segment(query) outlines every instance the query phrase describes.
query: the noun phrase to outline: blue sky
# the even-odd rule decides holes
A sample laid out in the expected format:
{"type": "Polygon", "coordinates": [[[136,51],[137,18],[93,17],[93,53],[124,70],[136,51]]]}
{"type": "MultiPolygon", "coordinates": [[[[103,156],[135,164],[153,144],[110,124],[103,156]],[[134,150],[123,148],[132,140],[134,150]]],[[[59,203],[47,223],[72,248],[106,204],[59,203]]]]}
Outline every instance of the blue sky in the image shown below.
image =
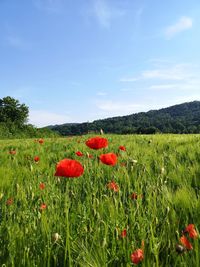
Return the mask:
{"type": "Polygon", "coordinates": [[[75,122],[92,121],[96,119],[114,116],[131,114],[136,112],[165,107],[175,104],[200,99],[200,0],[169,0],[165,1],[153,0],[0,0],[0,98],[8,95],[16,98],[29,106],[30,114],[29,122],[37,126],[75,122]]]}

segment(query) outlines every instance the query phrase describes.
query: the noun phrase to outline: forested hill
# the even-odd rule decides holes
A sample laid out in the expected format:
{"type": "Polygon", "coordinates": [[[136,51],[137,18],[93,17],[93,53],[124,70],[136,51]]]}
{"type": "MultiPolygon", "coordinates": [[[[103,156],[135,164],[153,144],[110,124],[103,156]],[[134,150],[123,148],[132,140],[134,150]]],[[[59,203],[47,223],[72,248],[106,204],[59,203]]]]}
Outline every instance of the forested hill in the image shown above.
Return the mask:
{"type": "Polygon", "coordinates": [[[103,129],[105,133],[129,134],[132,133],[145,134],[149,134],[158,132],[165,133],[200,133],[200,101],[193,101],[195,102],[190,102],[172,106],[158,110],[153,110],[146,112],[142,112],[135,114],[98,120],[92,122],[72,124],[68,124],[58,125],[51,127],[52,130],[57,131],[63,135],[75,135],[84,134],[90,132],[97,132],[103,129]]]}

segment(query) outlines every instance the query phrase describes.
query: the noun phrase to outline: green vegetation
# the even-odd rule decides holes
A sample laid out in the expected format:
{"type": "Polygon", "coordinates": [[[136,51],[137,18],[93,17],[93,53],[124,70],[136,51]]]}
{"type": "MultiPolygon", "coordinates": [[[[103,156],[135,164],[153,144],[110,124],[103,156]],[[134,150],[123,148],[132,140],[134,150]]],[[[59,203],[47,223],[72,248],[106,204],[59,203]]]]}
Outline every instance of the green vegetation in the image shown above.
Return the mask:
{"type": "Polygon", "coordinates": [[[84,142],[90,137],[57,138],[45,139],[43,145],[31,139],[17,140],[0,140],[1,151],[0,182],[0,266],[38,267],[53,266],[107,267],[133,266],[130,257],[131,253],[140,247],[144,239],[144,260],[137,266],[150,267],[164,267],[168,266],[179,267],[200,267],[200,248],[199,239],[189,239],[194,249],[185,252],[180,255],[176,252],[176,244],[180,244],[180,239],[182,232],[188,224],[194,224],[196,230],[200,229],[200,154],[199,150],[200,142],[200,135],[105,135],[109,142],[109,147],[97,151],[89,149],[84,142]],[[65,158],[76,159],[84,165],[85,171],[81,177],[74,179],[54,177],[56,163],[65,158]],[[108,152],[118,153],[118,163],[114,166],[107,166],[98,161],[99,154],[108,152]],[[108,186],[109,181],[114,181],[119,187],[119,191],[114,192],[108,186]],[[74,152],[80,151],[85,155],[79,158],[74,152]],[[121,237],[121,233],[125,228],[127,232],[126,237],[121,237]],[[126,151],[119,150],[119,145],[126,146],[126,151]],[[39,161],[34,161],[34,156],[39,156],[39,161]],[[93,158],[88,157],[87,153],[92,154],[93,158]],[[131,197],[134,192],[138,197],[131,197]],[[8,153],[15,150],[17,153],[8,153]]]}
{"type": "Polygon", "coordinates": [[[0,139],[18,138],[49,137],[58,136],[58,134],[54,132],[54,134],[50,129],[46,128],[37,129],[37,128],[30,124],[26,124],[28,119],[29,109],[25,104],[20,104],[19,101],[11,97],[8,96],[1,99],[0,100],[0,139]]]}
{"type": "Polygon", "coordinates": [[[51,129],[56,131],[64,135],[76,135],[85,134],[91,131],[98,131],[102,128],[106,133],[129,134],[133,133],[142,134],[167,133],[200,133],[200,101],[193,101],[195,102],[186,103],[165,108],[158,110],[154,110],[147,112],[143,112],[126,116],[116,117],[105,119],[95,121],[91,123],[71,124],[57,125],[53,127],[51,125],[51,129]]]}

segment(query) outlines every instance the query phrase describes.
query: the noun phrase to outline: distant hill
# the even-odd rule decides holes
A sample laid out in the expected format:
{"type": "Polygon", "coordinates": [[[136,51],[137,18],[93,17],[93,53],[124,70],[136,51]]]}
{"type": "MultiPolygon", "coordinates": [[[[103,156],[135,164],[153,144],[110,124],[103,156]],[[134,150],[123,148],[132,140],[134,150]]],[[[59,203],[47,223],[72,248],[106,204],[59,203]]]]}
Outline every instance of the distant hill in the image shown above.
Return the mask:
{"type": "Polygon", "coordinates": [[[195,101],[176,105],[158,110],[151,110],[147,112],[142,112],[130,115],[125,116],[121,116],[98,120],[91,122],[58,125],[50,126],[51,130],[58,132],[63,135],[78,135],[85,134],[89,132],[99,132],[101,128],[106,133],[129,134],[133,133],[142,134],[151,134],[159,132],[162,133],[200,133],[200,101],[195,101]]]}
{"type": "MultiPolygon", "coordinates": [[[[66,124],[55,125],[51,125],[47,126],[47,128],[52,129],[54,129],[56,127],[64,127],[68,126],[66,127],[70,126],[68,127],[80,124],[78,123],[64,123],[66,124]]],[[[44,128],[46,128],[45,126],[44,128]]]]}

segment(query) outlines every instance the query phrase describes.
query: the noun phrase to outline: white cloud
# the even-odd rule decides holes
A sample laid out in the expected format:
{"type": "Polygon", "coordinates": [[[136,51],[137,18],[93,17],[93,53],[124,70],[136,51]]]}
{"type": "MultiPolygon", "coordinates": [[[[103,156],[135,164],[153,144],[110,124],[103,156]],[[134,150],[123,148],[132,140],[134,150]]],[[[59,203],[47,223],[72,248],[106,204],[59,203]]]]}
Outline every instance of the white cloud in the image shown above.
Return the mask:
{"type": "Polygon", "coordinates": [[[200,91],[200,78],[199,80],[193,81],[194,80],[189,80],[181,83],[169,84],[157,84],[149,86],[149,88],[147,89],[154,90],[167,90],[184,91],[200,91]]]}
{"type": "Polygon", "coordinates": [[[121,78],[120,77],[120,82],[134,82],[138,80],[139,79],[141,78],[137,77],[132,77],[128,78],[125,77],[121,78]]]}
{"type": "Polygon", "coordinates": [[[58,114],[53,112],[51,112],[44,110],[30,110],[29,120],[29,124],[30,123],[38,127],[43,127],[48,125],[61,124],[72,122],[72,120],[69,116],[65,115],[58,114]]]}
{"type": "Polygon", "coordinates": [[[109,112],[112,112],[120,114],[125,114],[131,112],[133,113],[136,112],[142,108],[146,107],[144,105],[127,102],[115,102],[111,100],[107,100],[105,101],[101,101],[97,102],[97,107],[101,110],[109,112]]]}
{"type": "MultiPolygon", "coordinates": [[[[184,94],[185,96],[194,94],[192,95],[196,96],[200,91],[200,66],[192,64],[177,64],[161,61],[155,64],[152,69],[142,71],[134,77],[131,77],[120,79],[120,81],[126,84],[128,83],[128,86],[120,90],[124,92],[127,91],[135,91],[139,88],[146,92],[147,96],[151,90],[154,96],[156,94],[152,91],[162,92],[162,90],[164,94],[168,93],[170,99],[170,94],[174,95],[177,94],[182,95],[184,94]]],[[[163,93],[159,93],[160,96],[163,93]]],[[[191,98],[194,100],[196,98],[191,98]]]]}
{"type": "Polygon", "coordinates": [[[200,94],[195,94],[193,95],[178,97],[177,98],[173,100],[173,105],[178,104],[184,103],[187,102],[196,101],[200,101],[200,94]]]}
{"type": "MultiPolygon", "coordinates": [[[[120,82],[139,82],[144,81],[148,82],[152,81],[154,82],[158,82],[162,81],[167,82],[167,84],[163,86],[163,82],[162,85],[163,89],[166,86],[171,86],[178,82],[182,84],[187,83],[195,85],[199,84],[200,80],[199,75],[200,71],[199,67],[194,65],[188,64],[168,64],[162,63],[159,67],[148,70],[141,71],[137,76],[129,77],[120,79],[120,82]]],[[[150,88],[153,89],[157,89],[155,88],[150,88]]]]}
{"type": "Polygon", "coordinates": [[[182,17],[174,24],[166,28],[164,32],[165,36],[166,39],[170,39],[176,35],[177,34],[184,31],[189,29],[192,28],[193,22],[191,18],[189,17],[184,17],[186,16],[182,17]]]}
{"type": "Polygon", "coordinates": [[[181,64],[176,64],[178,65],[171,66],[163,69],[159,69],[149,70],[142,72],[141,77],[141,79],[152,79],[169,80],[182,80],[186,77],[184,75],[185,73],[184,68],[185,70],[185,66],[181,64]]]}
{"type": "Polygon", "coordinates": [[[121,88],[120,91],[123,92],[129,92],[134,90],[134,88],[121,88]]]}
{"type": "Polygon", "coordinates": [[[108,94],[105,92],[100,91],[96,93],[98,94],[96,95],[101,96],[106,96],[108,94]]]}
{"type": "MultiPolygon", "coordinates": [[[[181,104],[187,102],[199,100],[200,102],[200,93],[196,93],[198,94],[193,94],[182,96],[178,96],[174,98],[164,99],[159,99],[161,100],[156,102],[155,97],[149,98],[149,100],[140,101],[140,104],[133,103],[127,102],[117,102],[110,100],[102,102],[97,103],[97,107],[102,112],[95,118],[96,120],[98,116],[101,120],[103,118],[107,118],[117,116],[122,116],[136,113],[141,112],[146,112],[152,110],[157,110],[162,108],[166,108],[177,104],[181,104]]],[[[98,114],[97,111],[96,114],[98,114]]]]}
{"type": "Polygon", "coordinates": [[[113,19],[121,17],[125,14],[125,11],[117,8],[113,6],[109,5],[107,0],[93,0],[93,8],[92,13],[95,17],[101,26],[105,28],[109,28],[113,19]]]}
{"type": "Polygon", "coordinates": [[[154,90],[163,90],[174,89],[178,88],[176,87],[181,85],[179,84],[157,84],[155,85],[151,85],[149,88],[149,89],[154,90]]]}

